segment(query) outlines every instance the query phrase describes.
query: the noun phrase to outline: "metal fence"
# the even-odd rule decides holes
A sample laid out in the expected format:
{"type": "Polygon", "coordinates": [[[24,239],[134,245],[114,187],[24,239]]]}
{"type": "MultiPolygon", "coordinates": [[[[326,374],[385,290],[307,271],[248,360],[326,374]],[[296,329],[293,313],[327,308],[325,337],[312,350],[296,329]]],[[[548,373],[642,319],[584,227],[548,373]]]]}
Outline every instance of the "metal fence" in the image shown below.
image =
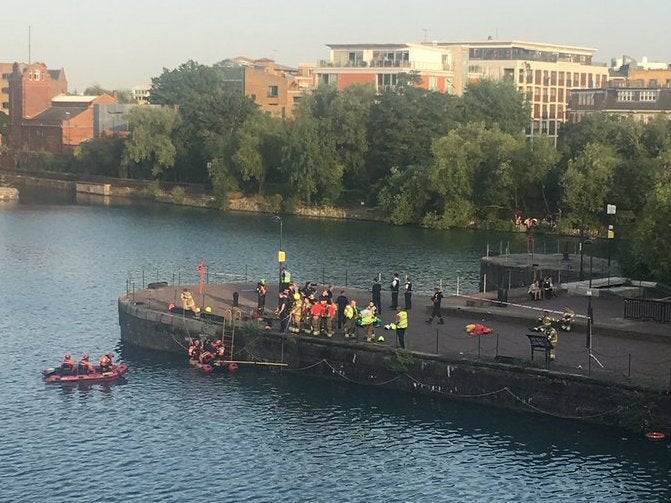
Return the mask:
{"type": "Polygon", "coordinates": [[[624,301],[624,319],[647,320],[653,320],[660,323],[671,323],[671,302],[664,300],[644,299],[626,298],[624,301]]]}

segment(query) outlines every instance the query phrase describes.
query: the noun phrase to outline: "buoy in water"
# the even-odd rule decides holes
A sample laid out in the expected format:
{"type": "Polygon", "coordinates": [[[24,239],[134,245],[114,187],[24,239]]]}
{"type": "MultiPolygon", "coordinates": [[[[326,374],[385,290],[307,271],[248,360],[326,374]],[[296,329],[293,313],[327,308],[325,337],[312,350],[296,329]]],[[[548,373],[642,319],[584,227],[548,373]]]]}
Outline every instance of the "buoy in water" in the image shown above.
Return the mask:
{"type": "Polygon", "coordinates": [[[228,365],[228,369],[230,373],[236,373],[238,369],[238,365],[235,363],[231,363],[228,365]]]}
{"type": "Polygon", "coordinates": [[[168,307],[169,311],[174,311],[175,307],[175,304],[174,303],[170,303],[168,307]]]}
{"type": "Polygon", "coordinates": [[[666,438],[665,434],[661,432],[647,432],[645,437],[649,440],[653,441],[657,441],[662,440],[666,438]]]}
{"type": "Polygon", "coordinates": [[[209,306],[208,305],[205,309],[206,314],[207,313],[211,313],[212,312],[212,308],[209,306]]]}

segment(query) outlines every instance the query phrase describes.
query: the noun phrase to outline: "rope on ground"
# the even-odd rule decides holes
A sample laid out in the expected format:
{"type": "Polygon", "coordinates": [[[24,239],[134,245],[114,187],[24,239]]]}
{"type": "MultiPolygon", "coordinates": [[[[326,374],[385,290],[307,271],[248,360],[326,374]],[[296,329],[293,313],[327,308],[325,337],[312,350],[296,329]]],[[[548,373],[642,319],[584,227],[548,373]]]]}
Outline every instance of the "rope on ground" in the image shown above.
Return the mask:
{"type": "MultiPolygon", "coordinates": [[[[517,307],[530,310],[532,311],[547,312],[554,314],[563,315],[565,311],[558,311],[549,309],[545,309],[527,305],[508,302],[500,301],[493,299],[472,296],[460,294],[455,294],[454,297],[457,297],[474,300],[482,302],[496,303],[498,305],[504,305],[513,307],[517,307]]],[[[587,315],[575,314],[575,318],[582,318],[587,319],[587,315]]]]}

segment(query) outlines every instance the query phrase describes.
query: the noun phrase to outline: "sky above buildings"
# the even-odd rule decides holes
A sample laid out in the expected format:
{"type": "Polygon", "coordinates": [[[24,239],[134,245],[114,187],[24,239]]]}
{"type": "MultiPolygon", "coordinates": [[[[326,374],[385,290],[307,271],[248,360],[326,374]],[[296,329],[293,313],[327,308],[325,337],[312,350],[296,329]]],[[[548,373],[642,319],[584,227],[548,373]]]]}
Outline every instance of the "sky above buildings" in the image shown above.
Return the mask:
{"type": "Polygon", "coordinates": [[[83,0],[23,0],[3,9],[0,18],[0,62],[29,61],[29,27],[31,60],[46,63],[49,68],[65,68],[70,91],[82,91],[94,83],[110,89],[122,89],[149,83],[166,68],[172,69],[191,59],[207,65],[235,56],[268,57],[287,65],[312,64],[329,57],[328,43],[382,43],[444,41],[509,40],[543,42],[597,48],[596,61],[607,63],[625,54],[639,60],[646,55],[649,61],[671,62],[671,0],[639,0],[635,2],[620,0],[412,0],[403,2],[391,0],[341,0],[329,2],[300,0],[117,0],[110,2],[83,0]]]}

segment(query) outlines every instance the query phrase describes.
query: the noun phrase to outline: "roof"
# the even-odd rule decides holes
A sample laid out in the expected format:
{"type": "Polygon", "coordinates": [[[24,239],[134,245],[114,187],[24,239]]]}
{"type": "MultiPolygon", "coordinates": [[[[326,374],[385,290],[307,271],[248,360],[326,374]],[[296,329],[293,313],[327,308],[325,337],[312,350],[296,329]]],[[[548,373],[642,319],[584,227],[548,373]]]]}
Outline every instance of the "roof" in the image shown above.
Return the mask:
{"type": "Polygon", "coordinates": [[[52,98],[52,103],[70,103],[89,104],[100,96],[74,95],[67,95],[61,94],[52,98]]]}
{"type": "Polygon", "coordinates": [[[63,122],[74,118],[87,109],[81,108],[50,107],[33,118],[25,121],[26,125],[45,125],[60,126],[63,122]]]}
{"type": "Polygon", "coordinates": [[[483,41],[459,42],[425,42],[424,45],[431,45],[446,46],[459,45],[471,47],[488,47],[492,48],[521,47],[532,49],[559,52],[583,53],[589,55],[594,53],[599,49],[593,48],[536,42],[519,41],[515,40],[508,41],[488,40],[483,41]]]}

